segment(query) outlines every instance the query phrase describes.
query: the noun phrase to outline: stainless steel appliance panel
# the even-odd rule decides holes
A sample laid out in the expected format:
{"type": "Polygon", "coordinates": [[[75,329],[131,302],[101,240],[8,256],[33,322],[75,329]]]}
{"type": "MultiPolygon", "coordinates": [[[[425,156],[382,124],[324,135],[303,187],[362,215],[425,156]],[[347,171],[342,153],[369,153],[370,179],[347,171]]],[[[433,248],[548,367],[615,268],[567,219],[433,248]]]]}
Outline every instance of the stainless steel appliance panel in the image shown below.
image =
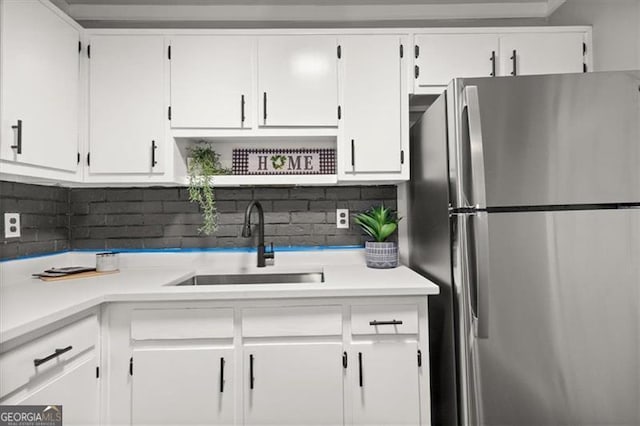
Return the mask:
{"type": "Polygon", "coordinates": [[[450,242],[447,143],[447,103],[445,97],[439,97],[413,126],[411,133],[411,178],[408,184],[408,197],[407,216],[410,253],[410,266],[439,285],[441,294],[429,298],[430,352],[433,416],[432,420],[434,424],[457,425],[455,348],[454,347],[454,325],[452,305],[452,263],[450,242]]]}
{"type": "MultiPolygon", "coordinates": [[[[473,307],[480,288],[472,266],[455,286],[463,288],[457,301],[463,311],[460,338],[464,345],[460,352],[468,378],[462,409],[468,425],[566,425],[591,424],[640,425],[640,262],[640,208],[612,210],[488,213],[489,279],[487,288],[489,301],[487,338],[478,338],[473,307]]],[[[463,246],[476,237],[469,236],[460,242],[463,246]]],[[[475,233],[470,229],[463,229],[467,235],[475,233]]],[[[467,216],[461,223],[470,223],[467,216]]]]}
{"type": "MultiPolygon", "coordinates": [[[[463,158],[451,163],[459,165],[458,175],[463,178],[479,168],[478,161],[472,164],[469,143],[469,109],[466,91],[468,87],[477,86],[479,103],[478,107],[481,125],[486,207],[584,204],[637,203],[640,199],[640,71],[471,79],[456,80],[449,91],[455,90],[458,114],[457,127],[458,155],[463,158]]],[[[466,200],[468,206],[481,205],[470,194],[478,188],[462,179],[460,183],[466,186],[460,199],[466,200]]]]}

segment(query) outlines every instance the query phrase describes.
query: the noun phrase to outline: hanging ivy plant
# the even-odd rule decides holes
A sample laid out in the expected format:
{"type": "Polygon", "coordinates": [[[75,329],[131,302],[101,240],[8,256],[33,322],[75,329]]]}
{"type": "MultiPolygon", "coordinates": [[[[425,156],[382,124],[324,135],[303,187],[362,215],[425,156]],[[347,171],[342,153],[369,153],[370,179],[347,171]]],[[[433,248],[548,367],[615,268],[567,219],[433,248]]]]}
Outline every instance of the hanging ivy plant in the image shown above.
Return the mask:
{"type": "Polygon", "coordinates": [[[202,141],[195,145],[189,148],[188,174],[189,182],[188,193],[189,191],[189,200],[198,204],[202,212],[203,220],[202,226],[199,228],[199,232],[209,236],[216,231],[218,227],[217,218],[217,212],[212,177],[216,175],[222,175],[231,173],[230,169],[224,168],[220,162],[220,156],[212,147],[209,143],[202,141]]]}

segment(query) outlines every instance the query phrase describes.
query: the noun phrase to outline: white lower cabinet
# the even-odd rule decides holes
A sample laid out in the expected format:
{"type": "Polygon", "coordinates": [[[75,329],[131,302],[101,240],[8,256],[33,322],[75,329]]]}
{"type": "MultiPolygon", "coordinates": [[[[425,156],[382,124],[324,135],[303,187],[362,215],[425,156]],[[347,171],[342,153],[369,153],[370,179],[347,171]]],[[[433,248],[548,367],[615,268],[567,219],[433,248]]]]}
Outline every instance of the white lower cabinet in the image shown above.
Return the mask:
{"type": "Polygon", "coordinates": [[[353,423],[359,425],[385,424],[402,425],[415,425],[420,424],[420,404],[418,354],[418,344],[414,341],[383,341],[359,342],[353,344],[351,352],[354,368],[352,370],[350,388],[352,398],[353,418],[353,423]]]}
{"type": "Polygon", "coordinates": [[[63,421],[65,425],[92,425],[99,424],[99,381],[96,375],[97,357],[93,356],[77,365],[73,366],[63,373],[24,397],[11,400],[3,401],[2,404],[33,405],[62,405],[63,421]]]}
{"type": "Polygon", "coordinates": [[[234,382],[233,378],[234,366],[234,350],[230,348],[196,347],[182,347],[134,349],[132,357],[135,361],[131,383],[132,389],[131,409],[132,417],[132,424],[140,425],[161,424],[171,425],[220,424],[234,424],[234,382]]]}
{"type": "Polygon", "coordinates": [[[417,425],[430,423],[427,315],[426,297],[397,296],[380,298],[362,298],[249,301],[116,303],[107,305],[104,326],[108,332],[105,364],[108,368],[108,377],[104,388],[106,405],[104,423],[112,424],[340,425],[347,424],[365,425],[382,424],[417,425]],[[422,366],[418,365],[419,353],[422,358],[422,366]]]}
{"type": "Polygon", "coordinates": [[[62,405],[63,424],[92,425],[100,423],[100,359],[98,318],[94,313],[81,319],[76,318],[58,326],[50,326],[38,332],[34,338],[19,338],[28,341],[14,345],[10,342],[0,344],[0,405],[62,405]]]}
{"type": "Polygon", "coordinates": [[[334,425],[343,424],[343,388],[342,343],[300,343],[265,344],[245,345],[244,350],[244,423],[248,425],[261,425],[265,424],[280,425],[334,425]]]}

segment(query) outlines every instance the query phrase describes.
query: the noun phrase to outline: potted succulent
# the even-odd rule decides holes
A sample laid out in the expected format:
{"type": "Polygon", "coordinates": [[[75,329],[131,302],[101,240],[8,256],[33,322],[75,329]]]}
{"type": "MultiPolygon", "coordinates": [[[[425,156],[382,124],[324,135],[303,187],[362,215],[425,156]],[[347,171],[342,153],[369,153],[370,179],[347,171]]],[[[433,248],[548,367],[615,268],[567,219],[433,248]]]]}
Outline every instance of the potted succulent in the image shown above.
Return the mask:
{"type": "Polygon", "coordinates": [[[217,230],[217,214],[212,177],[216,175],[227,174],[232,172],[228,169],[223,167],[220,162],[220,155],[214,150],[210,144],[203,141],[189,148],[189,155],[187,163],[187,168],[189,184],[188,188],[189,200],[199,204],[203,218],[203,223],[199,230],[202,234],[210,235],[217,230]]]}
{"type": "Polygon", "coordinates": [[[383,205],[373,207],[366,212],[355,215],[354,220],[362,229],[362,230],[376,241],[367,241],[365,244],[365,257],[367,266],[371,268],[385,269],[398,267],[398,248],[396,243],[386,241],[397,229],[400,218],[397,217],[397,213],[388,208],[383,205]]]}

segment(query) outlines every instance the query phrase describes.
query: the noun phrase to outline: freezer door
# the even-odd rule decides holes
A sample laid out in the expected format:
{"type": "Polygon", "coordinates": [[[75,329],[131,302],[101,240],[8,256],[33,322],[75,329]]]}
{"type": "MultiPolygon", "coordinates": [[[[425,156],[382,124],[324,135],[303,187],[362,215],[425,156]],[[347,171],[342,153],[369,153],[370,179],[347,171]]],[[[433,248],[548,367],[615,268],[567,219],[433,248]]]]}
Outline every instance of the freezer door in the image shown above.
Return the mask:
{"type": "Polygon", "coordinates": [[[458,203],[455,207],[494,207],[634,203],[640,203],[640,71],[512,77],[456,80],[449,91],[455,93],[456,112],[455,145],[449,151],[458,157],[452,164],[458,166],[458,203]],[[477,90],[477,102],[470,94],[470,89],[477,90]],[[478,158],[478,142],[482,156],[478,158]],[[484,195],[485,199],[475,197],[484,195]]]}
{"type": "MultiPolygon", "coordinates": [[[[463,425],[573,425],[584,424],[640,425],[640,290],[640,209],[619,210],[569,211],[488,214],[489,274],[485,284],[473,263],[478,256],[465,256],[472,261],[456,270],[454,286],[461,324],[459,329],[462,411],[463,425]],[[486,335],[478,332],[478,305],[483,296],[488,299],[486,335]]],[[[460,217],[460,232],[468,236],[460,241],[461,250],[472,252],[479,246],[474,239],[483,238],[476,228],[483,223],[470,216],[460,217]]]]}

